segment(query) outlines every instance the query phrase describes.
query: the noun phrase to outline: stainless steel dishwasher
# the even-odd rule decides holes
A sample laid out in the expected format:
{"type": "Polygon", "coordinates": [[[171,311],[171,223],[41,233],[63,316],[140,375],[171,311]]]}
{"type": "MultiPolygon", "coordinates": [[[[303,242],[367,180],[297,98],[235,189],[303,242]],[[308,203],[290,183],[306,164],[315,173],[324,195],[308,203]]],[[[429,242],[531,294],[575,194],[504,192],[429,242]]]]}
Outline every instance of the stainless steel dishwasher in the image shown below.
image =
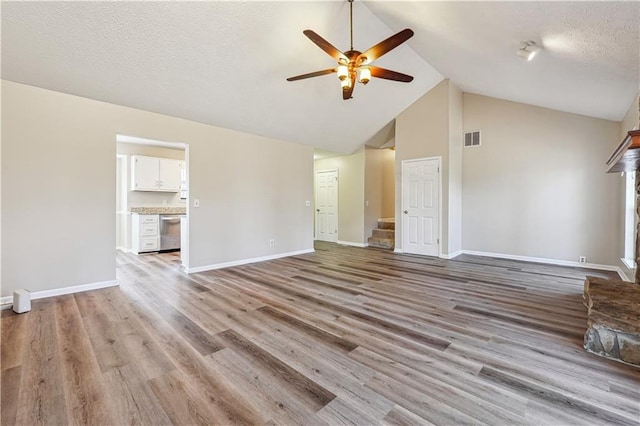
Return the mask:
{"type": "Polygon", "coordinates": [[[180,215],[160,215],[160,250],[173,250],[180,249],[180,215]]]}

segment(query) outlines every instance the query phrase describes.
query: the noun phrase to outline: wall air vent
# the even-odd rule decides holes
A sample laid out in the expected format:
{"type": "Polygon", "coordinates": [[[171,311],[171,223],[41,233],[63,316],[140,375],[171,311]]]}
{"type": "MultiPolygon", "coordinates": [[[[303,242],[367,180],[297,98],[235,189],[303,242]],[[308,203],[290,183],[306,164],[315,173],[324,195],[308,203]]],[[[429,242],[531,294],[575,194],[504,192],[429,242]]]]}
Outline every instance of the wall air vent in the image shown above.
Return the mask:
{"type": "Polygon", "coordinates": [[[478,129],[478,131],[474,131],[465,133],[464,136],[464,147],[469,147],[480,146],[481,144],[481,133],[478,129]]]}

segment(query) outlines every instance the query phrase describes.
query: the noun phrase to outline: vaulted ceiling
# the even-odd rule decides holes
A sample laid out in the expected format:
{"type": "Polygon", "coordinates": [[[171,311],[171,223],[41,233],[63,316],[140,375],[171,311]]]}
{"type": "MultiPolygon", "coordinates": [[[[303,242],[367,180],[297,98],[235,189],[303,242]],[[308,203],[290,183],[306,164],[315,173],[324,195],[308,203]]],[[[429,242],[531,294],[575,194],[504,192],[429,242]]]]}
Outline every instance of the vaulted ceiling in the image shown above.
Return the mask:
{"type": "Polygon", "coordinates": [[[305,29],[312,29],[343,51],[349,48],[349,6],[346,1],[252,2],[2,2],[2,78],[35,86],[265,136],[297,142],[340,153],[350,153],[390,124],[399,113],[446,77],[466,91],[615,121],[621,120],[640,88],[640,2],[505,2],[357,1],[354,5],[354,47],[361,51],[409,26],[416,35],[405,44],[376,61],[376,65],[413,75],[416,79],[408,84],[375,79],[366,86],[356,85],[353,99],[343,102],[339,83],[334,74],[290,83],[286,77],[332,67],[335,62],[301,33],[305,29]],[[521,41],[531,39],[544,48],[532,63],[515,56],[521,41]]]}

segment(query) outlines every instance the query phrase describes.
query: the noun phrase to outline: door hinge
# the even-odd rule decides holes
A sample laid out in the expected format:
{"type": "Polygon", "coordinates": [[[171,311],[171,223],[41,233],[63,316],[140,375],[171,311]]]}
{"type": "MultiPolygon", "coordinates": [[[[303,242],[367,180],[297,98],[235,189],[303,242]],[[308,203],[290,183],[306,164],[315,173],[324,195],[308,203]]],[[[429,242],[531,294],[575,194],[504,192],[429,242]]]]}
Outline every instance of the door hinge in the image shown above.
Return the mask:
{"type": "Polygon", "coordinates": [[[439,244],[439,239],[437,239],[437,244],[439,244]]]}
{"type": "Polygon", "coordinates": [[[440,172],[440,168],[438,165],[437,170],[438,174],[440,172]]]}

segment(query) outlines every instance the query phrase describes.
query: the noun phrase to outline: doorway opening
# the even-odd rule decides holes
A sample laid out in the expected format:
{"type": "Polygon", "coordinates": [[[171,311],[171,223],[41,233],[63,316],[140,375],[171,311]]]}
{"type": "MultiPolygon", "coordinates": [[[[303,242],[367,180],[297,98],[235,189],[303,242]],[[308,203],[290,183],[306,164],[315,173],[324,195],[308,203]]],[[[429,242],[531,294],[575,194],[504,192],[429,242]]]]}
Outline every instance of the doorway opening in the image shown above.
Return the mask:
{"type": "Polygon", "coordinates": [[[182,266],[188,269],[188,197],[189,187],[188,144],[176,142],[167,142],[123,135],[116,135],[116,248],[121,251],[138,255],[173,251],[179,255],[182,266]]]}

